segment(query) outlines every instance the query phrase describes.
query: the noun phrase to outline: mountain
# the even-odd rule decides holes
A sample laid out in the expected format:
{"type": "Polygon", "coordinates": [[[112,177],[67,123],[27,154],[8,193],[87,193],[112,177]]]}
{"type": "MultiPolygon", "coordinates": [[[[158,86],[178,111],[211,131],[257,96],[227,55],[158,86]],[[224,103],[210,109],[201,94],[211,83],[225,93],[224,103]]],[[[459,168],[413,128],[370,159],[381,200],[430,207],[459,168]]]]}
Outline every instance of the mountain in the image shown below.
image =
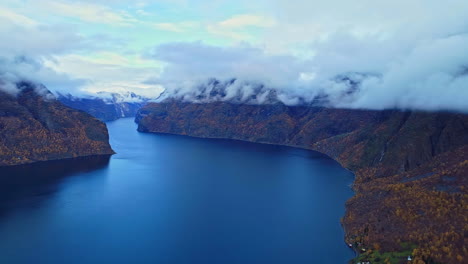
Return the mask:
{"type": "Polygon", "coordinates": [[[114,153],[108,142],[109,137],[106,125],[88,114],[65,106],[57,100],[45,87],[27,82],[21,82],[16,85],[19,93],[13,95],[0,90],[0,166],[15,165],[30,163],[40,161],[53,160],[96,155],[109,155],[114,153]]]}
{"type": "Polygon", "coordinates": [[[134,93],[130,92],[122,94],[116,93],[109,93],[101,92],[96,96],[78,97],[70,94],[64,95],[58,93],[58,100],[69,107],[84,111],[105,122],[119,119],[125,117],[134,117],[139,109],[147,103],[149,99],[145,97],[137,95],[134,93]]]}
{"type": "Polygon", "coordinates": [[[303,93],[305,91],[276,88],[271,87],[261,82],[243,81],[235,78],[222,80],[214,78],[208,79],[188,88],[174,87],[167,88],[158,98],[157,101],[176,100],[183,102],[202,103],[223,102],[227,102],[239,104],[254,104],[259,105],[282,103],[289,105],[302,105],[330,107],[334,105],[353,102],[356,98],[356,94],[361,90],[361,86],[364,81],[368,79],[378,80],[380,76],[374,73],[354,72],[349,72],[335,75],[330,81],[337,88],[331,93],[327,93],[322,90],[315,93],[303,93]]]}
{"type": "Polygon", "coordinates": [[[200,103],[207,103],[219,101],[226,101],[235,103],[254,104],[270,104],[279,102],[277,91],[267,87],[261,83],[245,82],[241,82],[236,79],[229,79],[224,81],[213,78],[201,83],[190,90],[166,90],[159,96],[158,100],[163,101],[169,99],[176,99],[182,101],[186,101],[200,103]]]}
{"type": "Polygon", "coordinates": [[[468,258],[466,248],[468,192],[467,185],[468,165],[468,115],[456,113],[388,110],[384,111],[337,109],[306,106],[287,106],[281,103],[259,105],[237,104],[229,102],[192,103],[175,100],[167,100],[160,103],[149,103],[137,113],[138,130],[142,132],[167,133],[206,138],[223,138],[292,146],[315,150],[326,154],[339,162],[345,167],[355,172],[355,196],[348,201],[346,213],[342,223],[346,232],[346,241],[359,255],[352,263],[367,261],[381,264],[387,257],[395,263],[407,263],[406,257],[411,254],[415,263],[423,260],[427,263],[461,263],[468,258]]]}

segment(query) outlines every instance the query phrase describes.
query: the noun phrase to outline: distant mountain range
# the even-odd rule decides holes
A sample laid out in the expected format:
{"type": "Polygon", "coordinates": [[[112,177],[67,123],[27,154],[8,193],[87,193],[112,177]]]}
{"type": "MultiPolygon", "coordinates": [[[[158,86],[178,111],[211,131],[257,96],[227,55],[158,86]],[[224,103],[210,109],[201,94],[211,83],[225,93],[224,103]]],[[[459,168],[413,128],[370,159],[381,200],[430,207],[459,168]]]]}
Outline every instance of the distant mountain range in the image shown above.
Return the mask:
{"type": "Polygon", "coordinates": [[[76,96],[69,94],[64,95],[62,94],[57,94],[57,99],[64,104],[73,108],[84,111],[105,122],[107,121],[111,121],[126,117],[134,117],[139,109],[151,100],[150,99],[136,94],[132,92],[120,93],[99,92],[96,96],[76,96]]]}

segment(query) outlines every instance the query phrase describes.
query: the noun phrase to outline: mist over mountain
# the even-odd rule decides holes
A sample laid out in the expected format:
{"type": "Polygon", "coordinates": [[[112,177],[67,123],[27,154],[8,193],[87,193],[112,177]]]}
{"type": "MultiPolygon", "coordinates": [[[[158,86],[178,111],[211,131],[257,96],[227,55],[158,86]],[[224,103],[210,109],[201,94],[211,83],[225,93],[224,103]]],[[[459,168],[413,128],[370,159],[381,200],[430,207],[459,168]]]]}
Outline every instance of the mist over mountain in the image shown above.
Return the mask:
{"type": "Polygon", "coordinates": [[[334,94],[329,94],[322,91],[317,93],[305,94],[298,94],[293,91],[286,89],[268,87],[259,82],[254,82],[242,81],[234,78],[226,80],[220,80],[213,78],[193,86],[186,88],[180,87],[165,90],[155,101],[178,100],[185,102],[202,103],[208,103],[220,101],[242,104],[267,104],[282,103],[288,105],[308,105],[330,107],[337,107],[335,102],[351,102],[358,92],[363,81],[368,78],[378,78],[378,76],[369,74],[355,73],[348,73],[336,76],[332,81],[338,85],[342,85],[342,89],[334,94]]]}
{"type": "Polygon", "coordinates": [[[222,83],[228,83],[235,78],[235,83],[226,88],[227,99],[236,94],[243,100],[251,101],[252,89],[259,93],[254,101],[262,103],[265,90],[274,90],[279,100],[289,105],[310,103],[325,97],[327,107],[377,109],[399,109],[468,111],[468,54],[465,50],[468,45],[468,5],[463,0],[433,1],[414,0],[410,3],[400,0],[382,3],[368,0],[349,2],[336,0],[326,1],[294,1],[276,0],[254,4],[246,1],[238,2],[247,12],[223,14],[198,9],[203,5],[190,1],[184,3],[165,1],[169,9],[191,11],[205,14],[206,19],[191,21],[156,21],[131,9],[122,13],[119,7],[103,1],[78,3],[64,0],[62,4],[45,3],[43,7],[31,1],[27,5],[21,6],[11,3],[0,8],[0,34],[6,39],[0,45],[0,89],[15,93],[14,83],[22,79],[43,83],[53,92],[60,90],[61,94],[118,90],[156,95],[164,89],[166,97],[182,98],[199,102],[199,95],[210,88],[210,80],[215,79],[222,83]],[[35,10],[52,13],[49,17],[61,17],[65,20],[75,18],[68,23],[58,20],[43,20],[35,10]],[[109,30],[91,30],[96,24],[109,27],[109,30]],[[161,36],[160,41],[147,37],[155,35],[161,36]],[[84,14],[73,10],[87,10],[84,14]],[[77,19],[84,24],[75,24],[77,19]],[[130,39],[131,34],[138,36],[130,39]]]}
{"type": "Polygon", "coordinates": [[[244,101],[256,92],[259,99],[256,103],[263,103],[262,99],[266,90],[276,90],[278,99],[288,105],[313,102],[319,98],[327,98],[326,105],[330,107],[345,108],[386,109],[447,110],[468,112],[468,75],[466,71],[468,56],[462,51],[468,44],[468,35],[464,34],[437,37],[404,49],[400,47],[395,51],[390,48],[398,43],[389,40],[375,41],[368,39],[359,39],[349,35],[332,37],[325,43],[321,43],[313,57],[309,59],[301,59],[291,56],[279,56],[269,55],[260,49],[243,46],[220,48],[199,43],[180,43],[163,45],[155,48],[151,56],[168,64],[159,78],[150,79],[151,83],[162,85],[165,89],[164,96],[196,102],[203,98],[230,100],[231,96],[238,95],[244,101]],[[209,92],[220,83],[224,84],[226,96],[207,96],[205,92],[209,92]],[[213,86],[213,77],[220,81],[213,86]],[[338,46],[331,50],[331,46],[338,46]]]}
{"type": "Polygon", "coordinates": [[[22,172],[20,176],[2,174],[0,178],[11,178],[13,185],[0,186],[0,253],[0,263],[100,263],[123,262],[206,263],[345,263],[328,259],[349,252],[350,263],[403,264],[467,263],[468,153],[468,0],[326,0],[162,0],[158,1],[138,0],[1,0],[0,11],[0,167],[99,155],[108,157],[105,166],[85,165],[87,171],[71,172],[67,161],[59,166],[67,176],[37,184],[48,177],[48,171],[22,172]],[[314,167],[334,163],[319,155],[295,150],[288,147],[319,151],[351,171],[332,173],[314,167]],[[272,148],[272,156],[257,145],[245,145],[238,140],[285,146],[289,148],[272,148]],[[137,133],[131,119],[107,122],[134,116],[138,132],[189,136],[145,135],[137,133]],[[346,187],[352,188],[354,195],[343,205],[346,187]],[[113,152],[110,141],[119,153],[108,162],[113,152]],[[207,141],[188,137],[219,139],[207,141]],[[224,140],[237,140],[226,145],[224,140]]]}
{"type": "Polygon", "coordinates": [[[75,96],[71,94],[67,94],[65,95],[58,93],[57,98],[63,104],[72,108],[84,111],[101,120],[102,121],[111,121],[127,117],[134,117],[139,109],[147,103],[151,101],[151,99],[143,96],[138,95],[132,92],[122,93],[124,94],[116,93],[100,92],[95,95],[87,94],[88,95],[75,96]]]}
{"type": "Polygon", "coordinates": [[[12,95],[16,95],[20,91],[20,87],[15,84],[25,81],[37,84],[42,83],[46,84],[49,90],[54,93],[61,92],[79,94],[84,93],[76,88],[86,82],[83,80],[75,79],[63,73],[60,73],[47,66],[42,59],[36,57],[21,55],[16,56],[0,56],[0,90],[8,93],[12,95]]]}

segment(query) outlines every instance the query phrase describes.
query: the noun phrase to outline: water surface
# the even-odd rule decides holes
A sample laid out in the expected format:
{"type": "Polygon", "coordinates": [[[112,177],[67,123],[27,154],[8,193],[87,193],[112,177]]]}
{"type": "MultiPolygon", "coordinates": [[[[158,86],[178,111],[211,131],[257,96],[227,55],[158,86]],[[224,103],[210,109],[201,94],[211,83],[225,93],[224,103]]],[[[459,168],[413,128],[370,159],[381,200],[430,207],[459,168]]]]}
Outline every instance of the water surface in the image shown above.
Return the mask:
{"type": "Polygon", "coordinates": [[[74,160],[48,162],[31,165],[0,169],[0,263],[205,263],[227,264],[234,263],[345,263],[354,255],[343,243],[343,231],[339,222],[344,213],[344,203],[352,194],[349,185],[354,177],[335,162],[319,153],[286,147],[248,143],[236,141],[199,139],[168,135],[144,134],[136,132],[136,126],[130,118],[108,123],[112,147],[118,154],[111,157],[92,157],[74,160]]]}

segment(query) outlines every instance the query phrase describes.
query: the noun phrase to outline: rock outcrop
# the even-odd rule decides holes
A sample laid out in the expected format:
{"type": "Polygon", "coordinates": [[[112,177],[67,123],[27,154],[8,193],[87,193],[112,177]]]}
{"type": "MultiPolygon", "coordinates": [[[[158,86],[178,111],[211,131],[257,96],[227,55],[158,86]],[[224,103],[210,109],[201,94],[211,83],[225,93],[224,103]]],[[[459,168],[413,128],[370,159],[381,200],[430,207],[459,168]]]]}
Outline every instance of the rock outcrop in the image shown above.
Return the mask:
{"type": "Polygon", "coordinates": [[[354,189],[357,194],[347,202],[347,211],[342,223],[346,231],[346,242],[361,254],[355,261],[369,261],[382,264],[387,257],[395,263],[406,263],[406,257],[411,254],[414,261],[423,261],[427,263],[462,263],[467,260],[468,204],[467,176],[468,172],[468,115],[443,112],[436,113],[392,110],[381,111],[338,109],[301,106],[289,106],[279,103],[260,105],[235,104],[226,102],[199,104],[170,100],[160,103],[151,103],[141,109],[136,117],[139,132],[167,133],[207,138],[223,138],[286,145],[310,149],[325,153],[356,174],[354,189]]]}
{"type": "Polygon", "coordinates": [[[16,165],[44,161],[96,155],[110,155],[114,153],[109,144],[109,138],[106,125],[88,114],[65,106],[56,99],[45,87],[26,82],[17,83],[18,91],[16,95],[9,94],[0,90],[0,166],[16,165]]]}

